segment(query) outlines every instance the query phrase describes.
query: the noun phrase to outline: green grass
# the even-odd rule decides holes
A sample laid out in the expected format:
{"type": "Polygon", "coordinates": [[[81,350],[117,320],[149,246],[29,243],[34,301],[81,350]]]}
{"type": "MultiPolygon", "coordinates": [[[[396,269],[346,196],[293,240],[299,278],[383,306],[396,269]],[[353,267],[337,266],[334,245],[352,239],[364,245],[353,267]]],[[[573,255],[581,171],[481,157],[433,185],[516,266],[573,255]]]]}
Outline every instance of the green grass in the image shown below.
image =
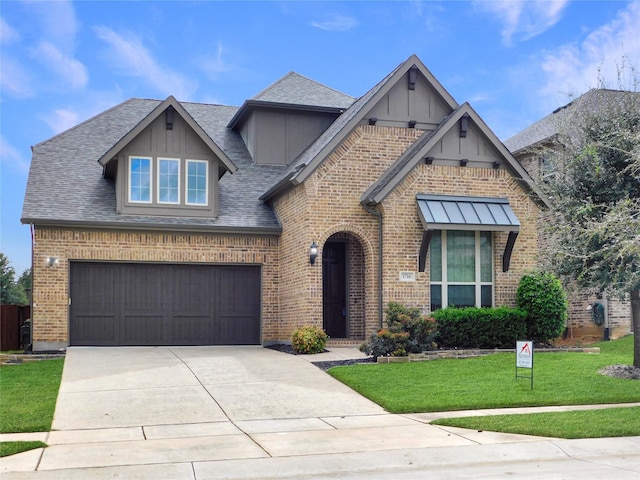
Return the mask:
{"type": "Polygon", "coordinates": [[[16,442],[0,442],[0,457],[3,457],[11,455],[38,448],[42,448],[48,446],[44,443],[39,441],[20,441],[16,442]]]}
{"type": "Polygon", "coordinates": [[[55,359],[53,360],[36,361],[17,365],[5,365],[0,367],[0,412],[0,433],[25,432],[37,432],[50,430],[62,373],[64,359],[55,359]]]}
{"type": "Polygon", "coordinates": [[[463,359],[446,359],[426,362],[359,365],[332,368],[329,373],[336,378],[393,413],[426,412],[509,407],[619,403],[640,401],[640,385],[639,381],[617,379],[597,374],[599,369],[607,365],[632,363],[633,335],[619,340],[597,344],[601,349],[601,354],[565,353],[535,353],[534,364],[534,387],[531,391],[529,379],[515,379],[515,353],[495,354],[484,357],[463,359]]]}
{"type": "Polygon", "coordinates": [[[529,414],[503,415],[476,417],[452,418],[437,420],[431,424],[457,427],[476,430],[491,431],[570,439],[635,436],[640,435],[640,407],[625,407],[594,410],[529,414]]]}

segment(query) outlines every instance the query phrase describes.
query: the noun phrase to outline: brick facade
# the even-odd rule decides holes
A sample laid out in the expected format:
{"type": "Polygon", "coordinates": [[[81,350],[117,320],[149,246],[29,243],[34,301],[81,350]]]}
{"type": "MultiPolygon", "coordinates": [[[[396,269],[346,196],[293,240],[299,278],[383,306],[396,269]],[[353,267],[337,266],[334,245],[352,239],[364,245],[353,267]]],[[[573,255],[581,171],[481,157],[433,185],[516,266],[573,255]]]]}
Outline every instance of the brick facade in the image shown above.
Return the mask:
{"type": "Polygon", "coordinates": [[[69,302],[69,262],[74,260],[211,264],[250,264],[262,266],[262,341],[278,339],[280,335],[278,318],[279,308],[278,273],[279,257],[278,238],[265,236],[241,236],[183,233],[138,232],[36,227],[34,241],[33,284],[33,332],[34,350],[65,348],[68,344],[69,302]],[[46,264],[46,257],[55,256],[60,260],[57,265],[50,267],[46,264]]]}

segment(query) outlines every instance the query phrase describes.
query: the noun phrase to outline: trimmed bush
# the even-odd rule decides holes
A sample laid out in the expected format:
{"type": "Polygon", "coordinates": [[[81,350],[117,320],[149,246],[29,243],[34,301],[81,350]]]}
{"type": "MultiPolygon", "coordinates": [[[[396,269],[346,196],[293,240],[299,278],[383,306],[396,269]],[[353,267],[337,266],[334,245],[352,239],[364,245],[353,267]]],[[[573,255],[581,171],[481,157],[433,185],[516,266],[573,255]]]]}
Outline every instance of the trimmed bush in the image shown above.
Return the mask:
{"type": "Polygon", "coordinates": [[[527,312],[527,337],[537,343],[546,343],[560,336],[564,330],[568,314],[567,296],[560,282],[553,274],[544,272],[534,272],[523,275],[516,293],[516,300],[519,307],[527,312]]]}
{"type": "Polygon", "coordinates": [[[292,335],[292,347],[295,352],[305,354],[314,354],[323,352],[327,342],[328,336],[321,328],[314,326],[302,326],[295,330],[292,335]]]}
{"type": "Polygon", "coordinates": [[[435,332],[435,321],[430,317],[423,316],[419,308],[408,308],[396,302],[390,302],[385,312],[387,328],[381,329],[370,337],[368,341],[360,347],[361,351],[376,358],[382,356],[404,356],[410,353],[420,353],[424,351],[433,349],[433,340],[435,332]]]}
{"type": "Polygon", "coordinates": [[[438,310],[432,314],[437,324],[437,332],[435,340],[439,347],[444,348],[513,348],[516,341],[524,339],[527,331],[526,322],[527,314],[524,310],[505,307],[485,308],[471,307],[467,308],[449,308],[438,310]]]}

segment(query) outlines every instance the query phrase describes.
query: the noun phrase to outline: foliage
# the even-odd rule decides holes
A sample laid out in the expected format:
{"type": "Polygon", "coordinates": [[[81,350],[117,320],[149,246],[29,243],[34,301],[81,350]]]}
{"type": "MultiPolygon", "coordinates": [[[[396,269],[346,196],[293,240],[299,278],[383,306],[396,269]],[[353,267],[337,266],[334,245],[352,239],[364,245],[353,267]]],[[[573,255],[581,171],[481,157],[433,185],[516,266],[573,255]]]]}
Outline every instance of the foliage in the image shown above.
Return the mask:
{"type": "Polygon", "coordinates": [[[24,305],[28,304],[28,300],[24,290],[22,284],[15,281],[15,269],[10,265],[10,261],[4,254],[0,252],[0,281],[1,285],[0,300],[0,304],[17,305],[24,305]]]}
{"type": "Polygon", "coordinates": [[[545,343],[560,336],[564,329],[568,315],[568,306],[567,297],[560,281],[550,272],[533,272],[522,275],[516,294],[516,300],[519,308],[527,312],[527,338],[537,343],[545,343]]]}
{"type": "Polygon", "coordinates": [[[526,311],[507,307],[485,308],[472,307],[464,308],[450,308],[434,311],[433,316],[437,323],[437,330],[436,341],[440,347],[447,348],[513,348],[517,340],[524,339],[526,332],[526,311]]]}
{"type": "Polygon", "coordinates": [[[55,359],[24,363],[19,365],[6,365],[0,367],[0,388],[2,392],[0,396],[0,410],[2,414],[0,418],[0,433],[50,431],[62,374],[64,359],[55,359]]]}
{"type": "Polygon", "coordinates": [[[461,359],[446,359],[418,362],[379,364],[365,364],[334,367],[328,373],[392,413],[427,412],[534,406],[569,405],[589,405],[640,402],[640,391],[637,380],[620,379],[598,374],[599,370],[606,366],[630,363],[633,335],[606,343],[608,350],[603,345],[600,354],[588,354],[569,352],[534,353],[534,387],[531,391],[529,380],[515,379],[515,353],[501,353],[480,357],[461,359]]]}
{"type": "Polygon", "coordinates": [[[404,356],[410,353],[420,353],[433,348],[433,341],[436,326],[433,318],[422,315],[419,308],[408,308],[398,302],[390,302],[385,312],[387,328],[383,328],[371,336],[368,341],[360,347],[361,351],[376,358],[382,356],[404,356]]]}
{"type": "Polygon", "coordinates": [[[569,439],[637,436],[640,432],[640,407],[611,408],[581,411],[555,412],[528,414],[506,415],[493,415],[478,417],[449,418],[436,420],[432,424],[464,428],[482,431],[489,431],[569,439]]]}
{"type": "MultiPolygon", "coordinates": [[[[619,78],[625,78],[625,73],[630,69],[630,86],[618,85],[620,91],[609,90],[602,81],[600,89],[593,90],[580,97],[553,116],[556,135],[554,141],[531,151],[544,160],[549,172],[539,186],[551,202],[543,223],[547,244],[542,257],[543,267],[570,282],[577,280],[579,285],[622,297],[630,294],[634,331],[640,331],[640,96],[638,71],[625,60],[619,70],[619,78]]],[[[634,344],[634,365],[640,368],[640,335],[634,344]]]]}
{"type": "Polygon", "coordinates": [[[321,328],[314,326],[302,326],[295,330],[292,335],[292,347],[297,353],[308,354],[314,354],[323,352],[328,338],[327,334],[321,328]]]}

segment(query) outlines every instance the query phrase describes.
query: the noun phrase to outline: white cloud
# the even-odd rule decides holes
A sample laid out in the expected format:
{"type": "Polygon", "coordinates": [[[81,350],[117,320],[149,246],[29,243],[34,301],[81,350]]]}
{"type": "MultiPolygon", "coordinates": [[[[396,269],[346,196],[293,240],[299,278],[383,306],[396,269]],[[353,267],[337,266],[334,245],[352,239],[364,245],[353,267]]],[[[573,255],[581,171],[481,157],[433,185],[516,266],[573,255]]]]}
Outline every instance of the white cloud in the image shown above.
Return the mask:
{"type": "MultiPolygon", "coordinates": [[[[542,94],[554,95],[564,94],[565,98],[567,92],[580,94],[590,88],[601,86],[601,83],[610,88],[631,88],[631,78],[618,79],[619,68],[625,63],[640,69],[640,36],[637,29],[640,24],[640,1],[634,1],[621,10],[613,20],[590,33],[580,44],[563,46],[553,51],[546,52],[541,63],[545,78],[540,90],[542,94]]],[[[622,72],[628,75],[630,71],[622,72]]]]}
{"type": "Polygon", "coordinates": [[[56,1],[28,1],[24,3],[30,13],[39,20],[41,27],[41,35],[57,45],[61,50],[68,51],[73,51],[75,39],[79,28],[72,2],[68,0],[58,0],[56,1]]]}
{"type": "Polygon", "coordinates": [[[29,169],[30,164],[19,151],[19,150],[12,146],[3,135],[0,135],[0,163],[3,168],[9,168],[14,171],[21,174],[27,174],[29,169]]]}
{"type": "Polygon", "coordinates": [[[110,48],[109,56],[115,68],[119,69],[122,74],[143,79],[153,88],[165,96],[173,95],[179,100],[190,100],[197,87],[197,83],[182,75],[159,65],[153,57],[150,51],[145,47],[140,39],[130,35],[121,35],[107,27],[96,25],[93,29],[99,39],[105,42],[110,48]]]}
{"type": "Polygon", "coordinates": [[[230,67],[223,58],[223,53],[225,53],[221,42],[218,42],[215,54],[206,57],[200,61],[198,63],[201,69],[210,74],[216,75],[230,71],[230,67]]]}
{"type": "Polygon", "coordinates": [[[0,76],[0,86],[3,93],[5,92],[19,98],[24,98],[33,97],[35,93],[31,85],[32,81],[31,75],[25,70],[21,64],[15,61],[5,53],[0,57],[0,68],[2,73],[0,76]]]}
{"type": "Polygon", "coordinates": [[[0,16],[0,44],[7,44],[15,41],[19,39],[19,33],[12,27],[2,18],[0,16]]]}
{"type": "Polygon", "coordinates": [[[563,11],[569,0],[549,0],[545,1],[515,0],[487,1],[477,0],[473,3],[480,9],[495,15],[503,25],[501,36],[505,45],[511,45],[513,40],[520,41],[526,41],[546,31],[559,21],[563,11]]]}
{"type": "Polygon", "coordinates": [[[61,51],[53,44],[45,41],[40,43],[36,50],[33,52],[33,56],[41,63],[57,74],[67,85],[74,89],[79,89],[83,88],[87,85],[89,78],[88,73],[85,67],[82,63],[61,51]]]}
{"type": "Polygon", "coordinates": [[[354,28],[358,25],[358,21],[354,18],[338,14],[334,14],[329,16],[327,20],[319,22],[318,21],[314,21],[310,24],[314,27],[329,31],[346,31],[350,30],[354,28]]]}

